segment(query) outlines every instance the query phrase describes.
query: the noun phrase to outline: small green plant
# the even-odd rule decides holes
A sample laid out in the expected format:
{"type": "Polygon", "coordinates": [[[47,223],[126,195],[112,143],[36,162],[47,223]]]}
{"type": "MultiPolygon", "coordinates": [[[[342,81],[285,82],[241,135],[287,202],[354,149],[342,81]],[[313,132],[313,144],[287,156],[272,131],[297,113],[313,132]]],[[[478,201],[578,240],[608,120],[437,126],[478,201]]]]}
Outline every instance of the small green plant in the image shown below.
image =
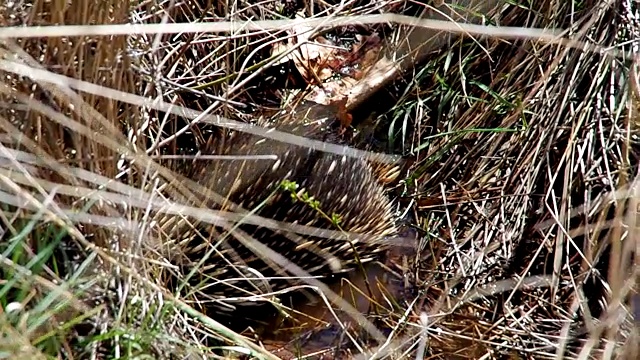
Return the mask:
{"type": "Polygon", "coordinates": [[[325,218],[330,221],[333,225],[337,227],[342,231],[340,225],[342,222],[342,216],[336,213],[332,213],[331,215],[326,214],[320,207],[320,201],[316,199],[306,191],[301,192],[303,193],[298,193],[299,185],[292,181],[287,180],[283,180],[281,184],[282,189],[290,193],[291,197],[294,201],[298,201],[302,202],[318,212],[325,218]]]}

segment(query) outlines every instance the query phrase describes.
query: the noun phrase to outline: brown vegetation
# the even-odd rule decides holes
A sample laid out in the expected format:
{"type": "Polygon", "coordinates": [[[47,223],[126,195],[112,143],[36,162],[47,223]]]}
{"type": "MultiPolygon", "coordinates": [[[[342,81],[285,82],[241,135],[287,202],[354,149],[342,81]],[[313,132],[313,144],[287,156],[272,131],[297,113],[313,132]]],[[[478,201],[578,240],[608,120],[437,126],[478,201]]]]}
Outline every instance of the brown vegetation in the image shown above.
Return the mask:
{"type": "MultiPolygon", "coordinates": [[[[407,55],[406,44],[396,42],[396,24],[355,25],[322,30],[314,46],[330,44],[351,49],[302,55],[290,61],[271,58],[276,43],[294,51],[302,28],[256,32],[146,34],[100,36],[0,37],[0,202],[2,206],[0,233],[0,353],[15,358],[202,358],[206,356],[280,358],[316,353],[328,358],[581,358],[638,358],[638,334],[639,168],[640,87],[637,42],[640,32],[640,7],[627,0],[583,1],[536,0],[499,2],[493,7],[467,12],[449,4],[476,6],[476,1],[438,1],[438,11],[470,22],[531,29],[564,29],[567,43],[438,34],[434,46],[409,68],[384,80],[384,89],[350,103],[337,96],[377,74],[358,67],[377,57],[360,49],[407,55]],[[202,310],[197,283],[177,284],[170,277],[178,271],[167,244],[178,239],[158,231],[157,219],[175,216],[186,222],[232,224],[231,215],[196,206],[179,206],[189,195],[206,193],[188,176],[192,158],[212,139],[255,119],[279,121],[280,111],[308,98],[327,100],[340,124],[357,128],[352,156],[367,157],[394,203],[404,232],[389,240],[391,254],[380,264],[332,283],[304,286],[305,299],[291,307],[287,297],[265,296],[261,301],[277,303],[277,322],[256,318],[246,330],[202,310]],[[197,117],[204,110],[212,117],[197,117]]],[[[308,1],[227,2],[150,0],[136,4],[119,1],[30,1],[0,3],[1,26],[194,23],[267,20],[284,18],[387,13],[420,14],[425,9],[416,2],[308,1]]],[[[298,232],[315,231],[304,224],[274,224],[268,219],[248,216],[259,224],[298,232]]],[[[294,141],[285,133],[266,133],[258,127],[238,129],[294,141]]],[[[417,27],[413,40],[433,35],[417,27]]],[[[326,232],[317,236],[335,237],[341,234],[326,232]]]]}

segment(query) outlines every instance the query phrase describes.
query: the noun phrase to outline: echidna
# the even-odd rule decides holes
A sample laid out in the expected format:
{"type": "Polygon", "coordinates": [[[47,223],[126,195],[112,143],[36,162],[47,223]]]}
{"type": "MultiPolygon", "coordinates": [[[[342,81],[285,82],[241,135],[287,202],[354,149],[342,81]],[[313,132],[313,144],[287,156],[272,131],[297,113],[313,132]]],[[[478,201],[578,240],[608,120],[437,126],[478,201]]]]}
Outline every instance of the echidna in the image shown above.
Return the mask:
{"type": "MultiPolygon", "coordinates": [[[[239,226],[241,230],[314,276],[329,276],[341,271],[353,269],[357,264],[356,258],[363,263],[376,259],[385,249],[384,237],[395,235],[397,230],[391,202],[384,192],[381,168],[374,169],[368,161],[299,147],[241,132],[234,132],[216,140],[202,151],[208,154],[227,155],[276,155],[278,160],[231,160],[197,161],[186,175],[206,188],[249,211],[259,207],[256,214],[273,220],[333,230],[338,229],[326,215],[339,214],[339,225],[345,232],[367,234],[369,239],[350,239],[352,244],[343,240],[298,235],[246,224],[239,226]],[[297,184],[299,193],[305,192],[319,202],[319,208],[314,208],[307,203],[294,199],[293,193],[282,190],[283,179],[297,184]],[[340,264],[331,263],[337,259],[340,264]]],[[[229,234],[220,244],[222,231],[218,229],[197,229],[209,239],[192,240],[180,250],[189,261],[183,264],[183,274],[189,273],[195,263],[216,246],[210,257],[190,282],[199,284],[198,300],[214,303],[224,309],[225,305],[246,305],[250,303],[229,300],[269,291],[281,290],[296,283],[290,276],[277,271],[229,234]]],[[[282,116],[273,128],[314,139],[337,143],[343,142],[332,124],[336,119],[325,106],[316,104],[305,108],[290,116],[282,116]]],[[[213,202],[205,205],[218,209],[225,207],[213,202]]],[[[176,229],[175,235],[180,237],[182,229],[176,229]]]]}

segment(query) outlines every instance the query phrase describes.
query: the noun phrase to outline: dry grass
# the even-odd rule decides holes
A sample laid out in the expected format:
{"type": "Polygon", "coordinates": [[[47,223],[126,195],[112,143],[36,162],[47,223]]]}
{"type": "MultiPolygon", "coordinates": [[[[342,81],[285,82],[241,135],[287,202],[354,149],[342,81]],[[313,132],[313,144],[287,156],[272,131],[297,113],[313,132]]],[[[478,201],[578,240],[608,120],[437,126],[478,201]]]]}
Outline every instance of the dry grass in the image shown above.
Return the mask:
{"type": "MultiPolygon", "coordinates": [[[[374,116],[385,149],[414,160],[392,195],[421,238],[412,256],[400,256],[391,268],[408,282],[416,295],[384,306],[383,324],[393,330],[384,336],[368,317],[359,322],[379,343],[369,350],[352,331],[355,357],[403,358],[421,356],[432,358],[637,358],[639,350],[637,277],[639,243],[640,88],[637,41],[640,36],[640,9],[634,2],[622,0],[572,2],[555,0],[505,2],[488,13],[489,23],[526,28],[566,29],[566,37],[600,47],[601,51],[526,40],[463,37],[433,54],[411,74],[387,88],[395,106],[374,116]]],[[[194,155],[210,134],[218,132],[221,118],[231,127],[280,107],[301,82],[270,65],[270,44],[289,35],[284,31],[271,31],[247,37],[242,32],[225,34],[197,33],[100,37],[57,37],[1,40],[0,177],[1,224],[0,271],[0,356],[8,358],[199,358],[248,353],[257,358],[277,358],[272,352],[201,313],[190,284],[180,291],[167,287],[166,274],[178,271],[167,254],[167,240],[154,234],[154,214],[165,212],[225,226],[240,218],[267,226],[309,231],[303,226],[276,223],[257,217],[227,214],[193,206],[179,206],[188,195],[204,190],[179,175],[189,163],[162,155],[194,155]],[[17,63],[123,92],[119,94],[21,67],[17,63]],[[185,108],[220,116],[206,123],[185,108]]],[[[1,25],[100,24],[269,20],[282,19],[304,9],[307,16],[374,14],[384,10],[414,14],[420,6],[400,1],[368,2],[303,2],[299,10],[289,1],[233,2],[149,0],[129,7],[120,1],[31,1],[0,4],[1,25]]],[[[371,27],[389,36],[395,27],[383,24],[371,27]]],[[[342,27],[337,34],[356,30],[342,27]]],[[[288,142],[296,139],[275,133],[288,142]]]]}

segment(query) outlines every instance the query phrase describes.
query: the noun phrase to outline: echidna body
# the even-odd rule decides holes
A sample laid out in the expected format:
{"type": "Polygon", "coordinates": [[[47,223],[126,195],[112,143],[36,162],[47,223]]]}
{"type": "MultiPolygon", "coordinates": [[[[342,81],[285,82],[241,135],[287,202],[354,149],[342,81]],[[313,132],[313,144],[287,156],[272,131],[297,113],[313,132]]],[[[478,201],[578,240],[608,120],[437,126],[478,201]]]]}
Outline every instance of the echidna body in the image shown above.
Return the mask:
{"type": "MultiPolygon", "coordinates": [[[[368,240],[358,239],[342,240],[287,233],[251,225],[240,225],[240,229],[314,276],[328,276],[340,271],[352,270],[357,264],[356,259],[364,263],[375,259],[385,250],[384,238],[396,233],[392,205],[370,164],[364,160],[308,149],[240,132],[235,132],[214,143],[212,148],[204,149],[207,153],[223,155],[276,155],[278,160],[220,160],[213,162],[204,162],[194,167],[190,177],[207,189],[250,211],[260,207],[255,214],[279,221],[333,230],[337,227],[318,210],[329,216],[336,213],[340,218],[339,226],[346,232],[365,234],[368,240]],[[301,201],[294,200],[291,194],[280,188],[284,179],[298,184],[298,193],[305,192],[319,201],[319,210],[301,201]],[[331,263],[337,259],[340,264],[331,263]]],[[[248,303],[229,300],[263,292],[280,290],[297,283],[285,274],[264,262],[262,257],[246,248],[230,234],[217,248],[199,272],[196,281],[202,285],[201,295],[210,297],[210,301],[239,305],[248,303]]],[[[275,129],[314,139],[338,142],[335,132],[327,128],[333,119],[322,120],[311,106],[310,112],[280,120],[275,129]]],[[[208,228],[209,240],[196,247],[193,241],[185,254],[195,264],[217,243],[222,230],[208,228]]],[[[210,208],[225,209],[224,204],[209,203],[210,208]]]]}

